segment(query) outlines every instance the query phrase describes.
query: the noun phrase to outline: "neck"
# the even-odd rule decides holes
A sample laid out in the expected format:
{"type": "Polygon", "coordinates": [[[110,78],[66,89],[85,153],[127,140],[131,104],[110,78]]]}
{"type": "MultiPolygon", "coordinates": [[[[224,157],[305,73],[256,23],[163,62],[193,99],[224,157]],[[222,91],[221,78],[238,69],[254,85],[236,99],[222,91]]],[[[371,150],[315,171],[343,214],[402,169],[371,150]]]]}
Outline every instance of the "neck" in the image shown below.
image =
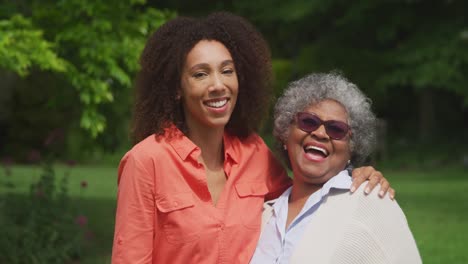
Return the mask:
{"type": "Polygon", "coordinates": [[[326,182],[332,178],[327,176],[331,175],[336,175],[340,172],[339,171],[331,171],[330,174],[323,175],[322,181],[315,179],[318,183],[310,183],[299,180],[300,176],[296,177],[297,173],[294,173],[293,185],[291,191],[288,202],[288,210],[287,227],[295,218],[300,212],[304,206],[310,196],[322,188],[326,182]]]}
{"type": "Polygon", "coordinates": [[[202,129],[189,127],[189,133],[188,137],[201,149],[201,162],[203,162],[208,169],[218,169],[223,167],[224,157],[223,147],[223,143],[224,127],[220,129],[214,128],[202,129]]]}
{"type": "Polygon", "coordinates": [[[296,217],[299,214],[310,195],[314,193],[322,187],[322,185],[316,185],[299,182],[296,180],[294,180],[291,192],[288,203],[288,214],[286,224],[287,229],[289,226],[296,217]]]}
{"type": "Polygon", "coordinates": [[[309,196],[316,192],[317,191],[321,188],[322,188],[323,184],[309,184],[301,182],[296,182],[298,181],[294,180],[289,200],[289,203],[298,203],[303,205],[307,200],[309,196]]]}

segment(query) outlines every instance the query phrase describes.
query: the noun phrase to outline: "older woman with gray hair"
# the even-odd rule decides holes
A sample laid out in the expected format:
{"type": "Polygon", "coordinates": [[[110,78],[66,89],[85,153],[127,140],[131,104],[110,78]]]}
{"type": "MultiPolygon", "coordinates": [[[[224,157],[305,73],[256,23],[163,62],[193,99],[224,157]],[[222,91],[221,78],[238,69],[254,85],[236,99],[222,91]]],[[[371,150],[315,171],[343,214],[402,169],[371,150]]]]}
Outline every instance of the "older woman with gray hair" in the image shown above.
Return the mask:
{"type": "Polygon", "coordinates": [[[362,164],[371,152],[375,142],[376,116],[372,113],[370,100],[353,84],[337,73],[312,74],[290,84],[283,95],[278,101],[275,108],[274,134],[293,174],[293,186],[286,190],[279,198],[265,203],[263,217],[261,236],[251,263],[373,263],[421,263],[420,255],[404,214],[396,201],[386,198],[382,200],[375,194],[365,194],[363,184],[353,196],[349,192],[352,181],[346,168],[353,164],[362,164]]]}

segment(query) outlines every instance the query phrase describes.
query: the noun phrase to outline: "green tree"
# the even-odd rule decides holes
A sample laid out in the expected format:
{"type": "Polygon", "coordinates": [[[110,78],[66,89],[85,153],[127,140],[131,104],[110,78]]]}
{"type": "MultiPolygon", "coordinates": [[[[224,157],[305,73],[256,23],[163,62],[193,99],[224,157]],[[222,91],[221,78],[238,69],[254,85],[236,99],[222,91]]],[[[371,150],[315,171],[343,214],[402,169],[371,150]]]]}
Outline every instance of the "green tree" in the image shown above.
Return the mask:
{"type": "Polygon", "coordinates": [[[423,1],[401,0],[394,1],[380,0],[345,1],[341,0],[325,1],[311,1],[301,0],[283,1],[275,0],[271,1],[261,0],[256,2],[240,0],[233,4],[233,9],[249,17],[266,35],[272,47],[274,56],[290,61],[291,67],[289,78],[293,79],[310,72],[340,69],[372,97],[378,112],[385,117],[392,119],[399,116],[412,121],[408,123],[395,121],[392,125],[399,128],[402,123],[420,132],[414,136],[425,141],[430,140],[441,126],[436,123],[442,118],[448,114],[436,106],[448,106],[452,115],[452,125],[464,123],[462,112],[466,110],[468,103],[468,89],[466,89],[468,64],[468,22],[464,11],[468,9],[468,1],[423,1]],[[413,126],[415,122],[419,123],[419,130],[413,126]]]}
{"type": "MultiPolygon", "coordinates": [[[[50,70],[58,72],[57,82],[66,85],[65,89],[74,88],[77,92],[81,106],[81,117],[80,126],[88,130],[94,138],[105,130],[106,120],[100,109],[101,105],[112,102],[116,91],[130,88],[133,77],[138,68],[138,58],[148,35],[168,19],[174,16],[174,12],[164,11],[153,8],[147,8],[145,0],[125,0],[113,1],[69,0],[65,1],[45,0],[27,0],[23,1],[2,1],[0,12],[0,67],[24,76],[32,69],[50,70]]],[[[63,100],[74,100],[74,98],[66,98],[63,100]]]]}
{"type": "Polygon", "coordinates": [[[45,39],[44,40],[43,31],[32,26],[31,20],[17,14],[6,20],[0,20],[0,67],[13,71],[21,76],[25,76],[30,68],[34,65],[43,70],[51,70],[61,72],[65,71],[66,62],[57,56],[56,52],[53,49],[53,44],[45,39]]]}

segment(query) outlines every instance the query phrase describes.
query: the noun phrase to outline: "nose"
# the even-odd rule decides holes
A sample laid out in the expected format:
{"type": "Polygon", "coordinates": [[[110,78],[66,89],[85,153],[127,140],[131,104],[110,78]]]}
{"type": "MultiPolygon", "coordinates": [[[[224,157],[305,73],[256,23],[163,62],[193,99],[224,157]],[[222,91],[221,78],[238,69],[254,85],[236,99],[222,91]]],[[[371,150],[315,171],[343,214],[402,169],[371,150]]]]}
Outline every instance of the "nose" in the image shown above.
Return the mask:
{"type": "Polygon", "coordinates": [[[213,74],[212,81],[211,86],[210,84],[209,91],[211,92],[215,92],[222,91],[226,88],[224,83],[223,76],[220,74],[213,74]]]}
{"type": "Polygon", "coordinates": [[[311,132],[310,135],[319,139],[329,139],[329,137],[327,133],[326,132],[325,126],[322,123],[316,130],[311,132]]]}

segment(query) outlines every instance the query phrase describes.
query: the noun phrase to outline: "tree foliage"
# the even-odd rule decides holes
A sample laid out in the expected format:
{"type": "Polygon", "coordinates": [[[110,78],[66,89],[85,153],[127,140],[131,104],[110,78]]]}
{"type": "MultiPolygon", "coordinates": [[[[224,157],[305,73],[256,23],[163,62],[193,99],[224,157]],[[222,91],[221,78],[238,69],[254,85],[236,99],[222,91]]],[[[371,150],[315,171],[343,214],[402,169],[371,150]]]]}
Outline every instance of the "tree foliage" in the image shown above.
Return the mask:
{"type": "MultiPolygon", "coordinates": [[[[50,74],[46,84],[40,83],[41,87],[48,86],[47,91],[61,89],[74,90],[66,100],[80,101],[81,125],[94,135],[101,133],[91,144],[99,143],[113,148],[122,141],[122,133],[114,133],[127,128],[126,119],[131,101],[130,84],[137,67],[138,56],[149,33],[175,14],[164,9],[176,10],[181,15],[200,16],[216,10],[228,10],[247,18],[255,24],[268,40],[272,49],[274,70],[276,74],[275,95],[279,95],[288,82],[311,72],[321,72],[339,69],[371,97],[378,116],[388,120],[389,134],[400,134],[410,138],[423,136],[412,131],[425,131],[432,133],[446,126],[464,124],[462,129],[456,129],[461,135],[468,130],[468,90],[465,84],[468,80],[468,17],[464,14],[468,8],[468,2],[459,0],[360,0],[356,1],[336,0],[325,1],[311,0],[257,0],[216,1],[202,0],[194,2],[179,0],[163,0],[155,2],[140,0],[97,1],[85,0],[36,0],[0,1],[0,67],[24,75],[37,69],[53,71],[59,80],[50,82],[50,74]],[[113,133],[102,134],[105,127],[113,133]]],[[[76,109],[77,102],[73,101],[68,107],[76,109]]],[[[78,139],[77,131],[75,123],[72,131],[78,139]]],[[[22,89],[22,94],[28,94],[27,89],[22,89]]],[[[38,78],[29,78],[36,83],[38,78]]],[[[73,112],[73,120],[78,119],[73,112]]]]}
{"type": "MultiPolygon", "coordinates": [[[[467,123],[462,112],[468,112],[468,90],[466,86],[468,79],[468,25],[466,13],[468,2],[436,0],[423,1],[413,0],[370,0],[348,1],[341,0],[321,1],[292,0],[288,1],[275,0],[271,1],[261,0],[256,2],[240,0],[233,3],[233,9],[251,19],[262,31],[268,39],[275,57],[291,61],[289,80],[295,79],[311,72],[321,72],[339,69],[370,96],[379,115],[389,120],[389,127],[398,134],[419,131],[414,137],[427,140],[437,133],[444,133],[436,130],[445,125],[467,123]],[[448,112],[451,124],[446,124],[448,112]]],[[[468,131],[468,126],[464,125],[459,131],[468,131]]]]}
{"type": "Polygon", "coordinates": [[[61,78],[66,78],[68,86],[77,90],[82,107],[80,124],[95,137],[104,131],[106,124],[106,119],[99,109],[102,104],[113,102],[115,90],[130,88],[133,76],[138,66],[138,58],[149,33],[173,16],[174,12],[164,11],[153,8],[145,8],[145,0],[122,0],[110,2],[101,0],[97,1],[85,0],[30,0],[4,3],[0,12],[0,34],[0,66],[24,76],[33,67],[61,72],[61,78]]]}
{"type": "Polygon", "coordinates": [[[0,67],[13,71],[22,76],[25,76],[32,65],[36,65],[43,70],[50,70],[64,72],[66,62],[57,56],[56,52],[53,49],[53,44],[45,39],[44,40],[43,31],[32,26],[31,20],[21,15],[14,15],[8,19],[0,20],[0,67]]]}
{"type": "Polygon", "coordinates": [[[468,22],[464,13],[468,8],[466,1],[423,1],[401,0],[394,1],[378,0],[344,1],[340,0],[324,1],[293,0],[289,1],[263,1],[263,4],[255,5],[248,1],[237,1],[235,5],[238,10],[249,15],[266,33],[273,45],[275,53],[282,57],[291,58],[297,65],[296,71],[300,74],[314,70],[320,70],[337,67],[360,77],[359,80],[367,79],[366,84],[379,87],[384,90],[399,87],[411,87],[417,90],[431,89],[435,88],[448,90],[464,97],[468,104],[468,91],[464,85],[468,79],[465,73],[468,67],[468,22]]]}

